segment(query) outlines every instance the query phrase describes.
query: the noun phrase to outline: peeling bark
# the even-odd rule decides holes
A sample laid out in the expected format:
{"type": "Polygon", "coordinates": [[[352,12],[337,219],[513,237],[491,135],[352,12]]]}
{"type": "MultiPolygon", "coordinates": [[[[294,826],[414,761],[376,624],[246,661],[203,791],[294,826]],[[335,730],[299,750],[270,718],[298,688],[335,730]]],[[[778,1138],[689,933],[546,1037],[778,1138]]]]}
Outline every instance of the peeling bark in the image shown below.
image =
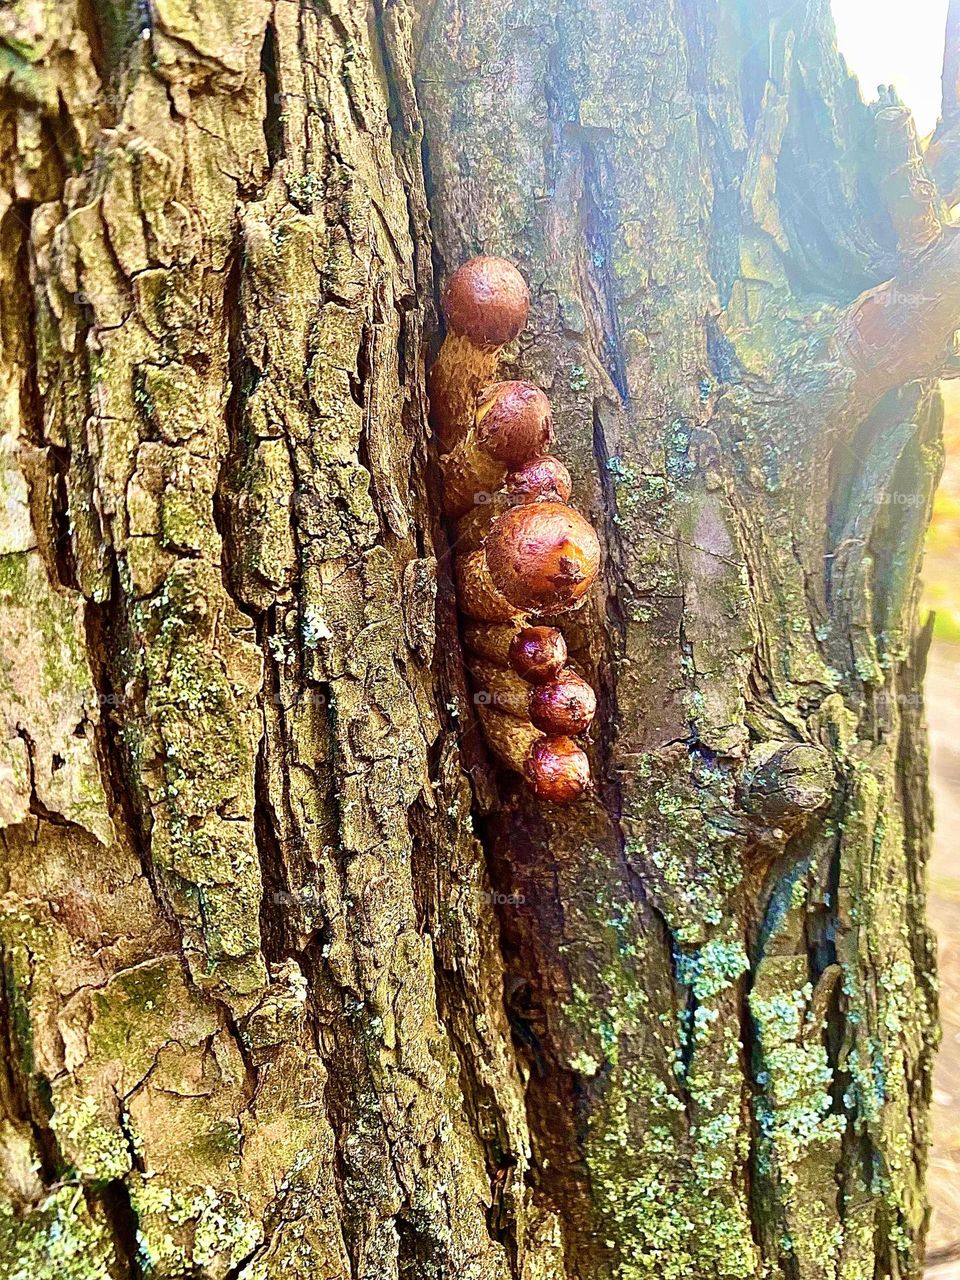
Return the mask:
{"type": "Polygon", "coordinates": [[[194,1],[21,0],[0,14],[0,321],[5,519],[0,526],[1,849],[0,1275],[101,1280],[141,1276],[483,1278],[908,1277],[922,1265],[926,1107],[936,1030],[933,949],[922,911],[930,816],[920,689],[926,641],[916,622],[920,546],[940,465],[938,376],[960,297],[956,242],[908,115],[893,99],[866,108],[838,57],[823,0],[787,9],[723,0],[528,5],[194,1]],[[570,651],[602,696],[591,803],[552,812],[491,766],[471,712],[426,410],[425,369],[439,340],[434,285],[478,250],[514,258],[531,283],[534,314],[503,368],[547,390],[579,504],[605,536],[604,586],[566,631],[570,651]]]}

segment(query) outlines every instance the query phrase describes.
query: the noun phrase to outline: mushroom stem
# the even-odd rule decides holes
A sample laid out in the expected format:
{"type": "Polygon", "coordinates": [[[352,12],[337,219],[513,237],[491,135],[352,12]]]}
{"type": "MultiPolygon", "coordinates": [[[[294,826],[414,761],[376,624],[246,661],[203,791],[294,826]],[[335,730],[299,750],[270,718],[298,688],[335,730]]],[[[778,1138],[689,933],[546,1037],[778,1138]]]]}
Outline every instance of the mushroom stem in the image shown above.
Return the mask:
{"type": "Polygon", "coordinates": [[[503,667],[510,665],[509,658],[511,646],[521,629],[521,623],[516,620],[500,624],[467,620],[464,625],[463,632],[464,645],[468,651],[478,657],[494,662],[503,667]]]}
{"type": "Polygon", "coordinates": [[[510,668],[482,658],[471,658],[468,662],[468,668],[474,689],[474,702],[478,707],[487,706],[516,718],[532,722],[529,713],[531,693],[530,687],[510,668]]]}
{"type": "Polygon", "coordinates": [[[458,603],[461,611],[466,617],[483,622],[498,623],[510,622],[522,615],[522,610],[503,597],[492,580],[483,548],[457,557],[454,563],[454,573],[458,603]]]}
{"type": "Polygon", "coordinates": [[[431,422],[439,441],[441,451],[449,451],[466,434],[473,419],[477,395],[480,389],[495,378],[501,350],[499,345],[477,345],[463,335],[448,333],[430,373],[428,383],[431,422]]]}
{"type": "Polygon", "coordinates": [[[543,735],[538,732],[528,720],[521,719],[480,704],[478,714],[485,738],[492,753],[509,770],[524,775],[526,765],[536,744],[543,740],[543,735]]]}

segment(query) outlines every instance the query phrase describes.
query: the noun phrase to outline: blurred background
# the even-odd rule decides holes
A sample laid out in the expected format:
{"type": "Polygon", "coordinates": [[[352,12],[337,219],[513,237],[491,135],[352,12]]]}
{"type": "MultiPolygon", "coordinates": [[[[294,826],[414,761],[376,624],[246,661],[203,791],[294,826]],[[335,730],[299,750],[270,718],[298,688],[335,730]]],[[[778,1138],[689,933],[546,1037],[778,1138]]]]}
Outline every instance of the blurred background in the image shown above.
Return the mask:
{"type": "MultiPolygon", "coordinates": [[[[936,613],[934,640],[929,662],[926,690],[936,822],[929,886],[929,915],[939,939],[943,1040],[935,1074],[929,1190],[933,1209],[925,1275],[930,1280],[960,1279],[960,860],[957,855],[960,826],[960,500],[960,381],[944,382],[946,466],[927,543],[924,570],[924,605],[936,613]]],[[[940,106],[940,82],[947,0],[832,0],[839,47],[868,101],[875,98],[878,84],[892,84],[914,114],[921,137],[928,135],[935,126],[940,106]]]]}

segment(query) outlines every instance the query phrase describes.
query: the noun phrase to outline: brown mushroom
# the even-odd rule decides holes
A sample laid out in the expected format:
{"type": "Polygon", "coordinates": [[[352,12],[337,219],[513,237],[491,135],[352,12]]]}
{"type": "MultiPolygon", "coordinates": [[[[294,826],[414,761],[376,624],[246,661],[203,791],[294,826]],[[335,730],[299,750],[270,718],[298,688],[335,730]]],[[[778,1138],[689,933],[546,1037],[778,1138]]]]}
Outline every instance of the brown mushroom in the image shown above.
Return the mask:
{"type": "Polygon", "coordinates": [[[516,506],[538,501],[568,502],[572,489],[571,477],[567,468],[559,459],[550,455],[540,455],[530,459],[507,477],[506,489],[509,500],[516,506]]]}
{"type": "Polygon", "coordinates": [[[588,758],[583,750],[568,736],[541,738],[534,742],[524,764],[524,776],[536,796],[540,799],[559,804],[567,804],[579,799],[590,787],[590,770],[588,758]]]}
{"type": "Polygon", "coordinates": [[[539,684],[555,679],[566,664],[567,658],[567,648],[563,635],[556,628],[544,626],[522,628],[512,639],[509,648],[509,663],[518,674],[530,684],[539,684]]]}
{"type": "Polygon", "coordinates": [[[597,702],[596,694],[588,682],[572,670],[567,669],[561,672],[555,679],[539,685],[532,691],[529,701],[529,718],[535,727],[550,736],[573,736],[585,732],[592,722],[596,712],[597,702]]]}
{"type": "Polygon", "coordinates": [[[441,460],[444,506],[448,515],[458,517],[469,511],[480,501],[488,504],[503,483],[508,471],[542,452],[550,440],[552,425],[549,401],[542,391],[531,383],[516,381],[496,383],[484,389],[479,396],[472,426],[441,460]]]}
{"type": "Polygon", "coordinates": [[[511,508],[494,523],[485,541],[484,548],[491,578],[497,590],[519,609],[550,615],[574,607],[582,601],[597,575],[600,563],[600,545],[595,531],[579,513],[562,503],[544,502],[511,508]]]}

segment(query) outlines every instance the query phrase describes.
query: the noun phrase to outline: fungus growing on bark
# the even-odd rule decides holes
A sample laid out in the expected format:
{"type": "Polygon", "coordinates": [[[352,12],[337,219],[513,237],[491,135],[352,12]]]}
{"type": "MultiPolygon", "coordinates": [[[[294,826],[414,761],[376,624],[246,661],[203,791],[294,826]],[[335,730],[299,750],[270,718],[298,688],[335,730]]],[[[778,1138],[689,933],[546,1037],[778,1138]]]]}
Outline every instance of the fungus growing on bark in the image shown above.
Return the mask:
{"type": "Polygon", "coordinates": [[[563,503],[545,502],[512,508],[496,521],[486,540],[485,553],[491,578],[497,590],[520,609],[547,614],[562,612],[580,603],[596,578],[600,563],[600,547],[596,533],[581,515],[563,503]]]}
{"type": "Polygon", "coordinates": [[[521,505],[538,501],[549,501],[565,503],[569,500],[572,488],[570,473],[561,461],[549,454],[531,458],[508,476],[505,487],[507,496],[512,504],[521,505]]]}
{"type": "Polygon", "coordinates": [[[520,624],[514,619],[501,624],[465,619],[463,627],[463,638],[466,649],[477,656],[497,662],[501,666],[506,667],[510,665],[509,656],[511,644],[521,629],[520,624]]]}
{"type": "Polygon", "coordinates": [[[555,678],[536,687],[531,694],[529,702],[529,717],[534,726],[549,736],[573,736],[585,732],[589,727],[595,715],[597,703],[596,694],[587,681],[571,670],[564,670],[555,678]]]}
{"type": "Polygon", "coordinates": [[[558,804],[566,804],[580,798],[590,785],[590,771],[588,758],[583,750],[568,736],[539,738],[532,746],[524,764],[524,776],[538,798],[558,804]]]}
{"type": "Polygon", "coordinates": [[[484,388],[478,397],[475,421],[478,445],[488,454],[509,469],[517,468],[542,451],[550,441],[552,433],[552,420],[550,404],[544,392],[533,384],[522,381],[504,381],[484,388]]]}
{"type": "Polygon", "coordinates": [[[567,648],[563,635],[554,627],[539,626],[525,628],[518,632],[510,643],[509,662],[518,675],[531,684],[538,684],[555,679],[567,662],[567,648]]]}
{"type": "Polygon", "coordinates": [[[516,337],[527,319],[530,292],[515,266],[499,258],[479,257],[463,265],[451,278],[441,300],[448,332],[430,377],[431,415],[441,443],[444,509],[456,522],[454,573],[460,610],[468,620],[463,630],[478,713],[490,751],[507,767],[522,774],[539,797],[562,804],[580,797],[590,782],[588,758],[569,735],[585,731],[595,714],[596,698],[588,683],[566,667],[567,649],[561,632],[549,626],[526,627],[527,614],[556,615],[581,603],[600,569],[600,543],[587,521],[568,505],[572,480],[562,461],[546,453],[552,431],[550,404],[542,389],[523,381],[492,382],[502,345],[516,337]]]}
{"type": "Polygon", "coordinates": [[[516,337],[525,325],[529,309],[529,290],[519,271],[503,258],[480,256],[465,262],[451,277],[443,294],[441,304],[448,331],[430,375],[429,391],[433,420],[443,449],[449,449],[465,434],[472,422],[476,396],[479,388],[494,379],[501,347],[516,337]]]}

